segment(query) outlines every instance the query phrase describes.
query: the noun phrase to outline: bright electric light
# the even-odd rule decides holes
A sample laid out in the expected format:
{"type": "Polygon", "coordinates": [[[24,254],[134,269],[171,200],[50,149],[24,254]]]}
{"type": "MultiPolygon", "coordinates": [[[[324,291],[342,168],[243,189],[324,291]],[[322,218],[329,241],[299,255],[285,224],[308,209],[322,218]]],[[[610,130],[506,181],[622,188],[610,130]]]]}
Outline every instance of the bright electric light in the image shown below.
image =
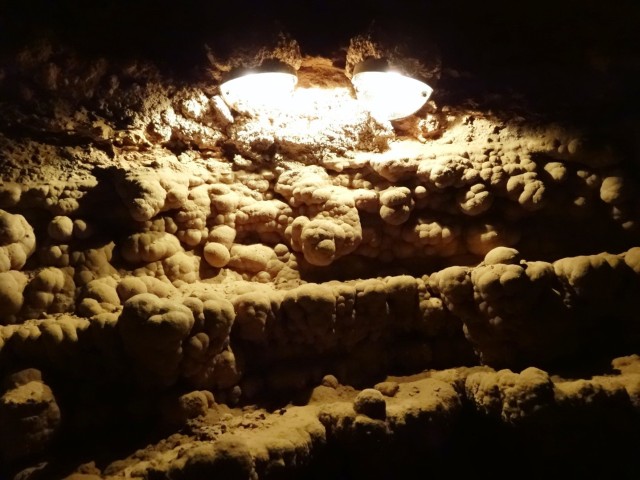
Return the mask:
{"type": "Polygon", "coordinates": [[[259,71],[257,72],[250,72],[224,82],[220,87],[222,97],[229,107],[238,112],[256,116],[264,114],[287,109],[290,103],[293,92],[297,83],[296,74],[282,71],[259,71]]]}
{"type": "Polygon", "coordinates": [[[385,120],[392,120],[404,118],[414,113],[424,105],[434,90],[425,83],[393,71],[361,71],[353,75],[352,82],[355,88],[357,97],[371,113],[374,117],[385,120]]]}

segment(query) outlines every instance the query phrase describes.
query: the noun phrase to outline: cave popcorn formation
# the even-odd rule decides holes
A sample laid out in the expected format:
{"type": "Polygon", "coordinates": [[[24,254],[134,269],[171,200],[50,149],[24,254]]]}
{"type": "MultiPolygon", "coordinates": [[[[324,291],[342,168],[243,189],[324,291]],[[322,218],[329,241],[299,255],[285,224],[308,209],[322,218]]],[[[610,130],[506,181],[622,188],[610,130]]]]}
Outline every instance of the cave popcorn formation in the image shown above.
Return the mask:
{"type": "MultiPolygon", "coordinates": [[[[23,129],[40,128],[71,139],[68,146],[36,138],[0,137],[3,182],[0,188],[0,361],[6,381],[0,403],[0,459],[9,464],[31,460],[55,444],[62,422],[82,433],[87,416],[117,416],[91,394],[122,387],[133,391],[118,400],[135,415],[189,428],[176,443],[149,448],[124,461],[84,472],[88,478],[150,476],[185,478],[229,460],[250,478],[281,464],[305,463],[324,441],[353,448],[353,438],[398,436],[432,418],[441,441],[453,434],[447,425],[460,417],[465,401],[480,414],[512,424],[559,416],[569,404],[589,409],[608,404],[635,412],[640,404],[636,356],[616,359],[619,375],[578,380],[555,379],[541,369],[602,347],[637,344],[640,333],[634,307],[640,285],[636,184],[613,149],[591,146],[581,133],[554,125],[484,116],[461,107],[439,108],[433,103],[414,116],[394,124],[372,117],[341,84],[334,89],[302,86],[297,94],[303,106],[270,119],[232,113],[207,84],[177,86],[150,65],[133,65],[124,70],[105,61],[87,63],[70,56],[64,69],[52,58],[18,57],[22,97],[41,91],[46,99],[34,119],[23,115],[24,104],[4,105],[5,115],[23,129]],[[270,395],[290,395],[314,387],[311,402],[271,418],[240,418],[229,408],[270,395]],[[355,391],[390,373],[413,374],[437,368],[423,378],[355,391]],[[77,384],[78,395],[59,407],[56,389],[62,379],[77,384]],[[162,402],[139,406],[149,395],[162,397],[162,402]],[[244,422],[262,426],[249,436],[244,422]],[[290,436],[289,444],[277,444],[277,435],[290,436]]],[[[329,61],[312,57],[300,60],[310,79],[336,75],[329,61]]]]}

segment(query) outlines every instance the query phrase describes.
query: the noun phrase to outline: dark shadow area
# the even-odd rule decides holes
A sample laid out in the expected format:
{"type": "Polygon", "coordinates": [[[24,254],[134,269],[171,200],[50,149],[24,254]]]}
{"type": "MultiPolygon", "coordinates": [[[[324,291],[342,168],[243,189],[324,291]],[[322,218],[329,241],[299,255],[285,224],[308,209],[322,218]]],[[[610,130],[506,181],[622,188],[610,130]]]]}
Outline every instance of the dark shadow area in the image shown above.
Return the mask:
{"type": "Polygon", "coordinates": [[[442,54],[444,68],[472,74],[446,80],[443,90],[454,90],[472,98],[516,92],[531,99],[531,104],[543,110],[572,112],[576,120],[586,116],[590,119],[616,117],[630,119],[639,104],[635,92],[639,71],[640,31],[636,28],[640,17],[640,4],[631,0],[623,0],[612,3],[571,0],[560,2],[544,0],[516,6],[507,0],[490,3],[457,1],[394,2],[387,0],[357,0],[346,5],[338,0],[298,2],[292,0],[219,2],[154,0],[87,2],[76,0],[9,0],[0,13],[3,51],[15,49],[40,37],[51,37],[89,54],[111,57],[148,57],[179,71],[202,61],[204,42],[223,51],[238,37],[260,31],[286,30],[298,40],[304,54],[331,55],[347,46],[350,38],[365,31],[374,21],[376,26],[418,46],[427,39],[436,42],[442,54]]]}
{"type": "Polygon", "coordinates": [[[135,390],[111,383],[99,384],[97,380],[90,385],[85,383],[81,389],[69,384],[69,380],[49,378],[56,391],[56,397],[64,420],[63,427],[57,434],[52,445],[45,455],[34,458],[27,458],[8,469],[4,466],[0,466],[0,479],[11,479],[24,468],[33,467],[36,459],[43,468],[30,476],[28,480],[49,480],[63,478],[75,471],[79,465],[92,462],[101,469],[118,460],[126,458],[138,450],[160,441],[175,432],[159,421],[157,413],[159,396],[151,394],[144,396],[135,390]]]}
{"type": "Polygon", "coordinates": [[[559,478],[566,475],[570,478],[611,478],[630,479],[636,477],[635,459],[638,449],[637,425],[633,422],[625,425],[611,424],[606,416],[593,415],[590,419],[571,416],[535,425],[507,426],[495,419],[477,416],[470,408],[464,414],[449,438],[424,436],[426,432],[408,432],[401,442],[390,442],[380,439],[376,445],[341,445],[330,442],[307,470],[297,477],[275,476],[268,478],[298,478],[308,480],[319,480],[328,478],[344,480],[366,479],[465,478],[489,476],[498,479],[525,478],[559,478]]]}

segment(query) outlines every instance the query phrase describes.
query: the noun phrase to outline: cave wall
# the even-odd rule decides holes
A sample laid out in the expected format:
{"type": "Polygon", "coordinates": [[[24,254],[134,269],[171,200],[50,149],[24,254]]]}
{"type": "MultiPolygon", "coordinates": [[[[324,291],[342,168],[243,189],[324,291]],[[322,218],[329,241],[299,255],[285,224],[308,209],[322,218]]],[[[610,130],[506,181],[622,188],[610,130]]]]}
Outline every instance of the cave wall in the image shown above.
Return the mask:
{"type": "MultiPolygon", "coordinates": [[[[103,55],[98,41],[93,52],[50,41],[34,42],[3,52],[0,113],[0,376],[6,379],[0,409],[2,461],[13,467],[43,455],[61,437],[75,442],[90,430],[104,431],[113,420],[158,423],[170,429],[207,410],[308,395],[320,383],[367,387],[387,377],[461,367],[480,368],[437,377],[446,384],[443,408],[456,419],[466,401],[482,411],[486,385],[523,384],[559,412],[598,389],[604,401],[636,408],[637,374],[577,385],[553,379],[540,370],[594,372],[614,357],[637,352],[640,339],[635,303],[640,287],[640,267],[636,151],[624,133],[635,131],[622,112],[594,127],[575,117],[579,109],[537,111],[535,100],[505,93],[471,98],[473,75],[446,64],[438,72],[441,91],[412,117],[392,122],[376,119],[356,100],[345,69],[363,46],[355,41],[340,54],[310,55],[293,38],[268,36],[257,53],[235,52],[209,43],[188,73],[144,56],[103,55]],[[255,116],[233,112],[220,97],[221,74],[240,63],[273,57],[296,66],[300,82],[288,111],[255,116]],[[39,420],[33,425],[25,396],[38,396],[39,420]]],[[[358,413],[376,419],[379,397],[369,411],[364,400],[312,415],[291,413],[289,423],[313,434],[301,442],[351,442],[354,434],[347,419],[358,413]]],[[[193,475],[201,467],[178,464],[172,452],[165,460],[167,478],[193,475]]],[[[385,428],[401,433],[407,411],[424,403],[389,414],[385,428]]],[[[508,419],[521,415],[493,405],[483,413],[508,419]]],[[[211,435],[206,425],[193,427],[192,435],[211,435]]],[[[112,465],[110,472],[124,477],[126,468],[112,465]]],[[[431,391],[432,385],[419,383],[416,391],[431,391]]],[[[505,406],[511,395],[499,390],[505,406]]]]}

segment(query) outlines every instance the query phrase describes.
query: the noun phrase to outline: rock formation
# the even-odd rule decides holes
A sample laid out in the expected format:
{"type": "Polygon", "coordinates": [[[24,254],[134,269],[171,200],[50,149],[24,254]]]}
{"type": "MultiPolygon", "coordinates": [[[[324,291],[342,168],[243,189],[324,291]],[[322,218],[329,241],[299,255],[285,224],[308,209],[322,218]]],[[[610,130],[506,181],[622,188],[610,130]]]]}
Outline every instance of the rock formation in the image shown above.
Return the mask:
{"type": "Polygon", "coordinates": [[[536,443],[531,458],[575,454],[569,443],[584,452],[629,453],[640,419],[640,324],[635,303],[640,292],[640,209],[635,158],[612,137],[594,135],[588,128],[525,111],[491,110],[454,94],[461,73],[425,63],[364,36],[353,39],[343,62],[306,52],[289,36],[275,36],[256,51],[208,48],[189,81],[144,58],[98,57],[52,42],[8,51],[0,78],[0,375],[0,476],[18,479],[89,479],[310,478],[394,474],[390,456],[405,464],[427,457],[436,471],[446,472],[458,451],[471,455],[484,435],[511,451],[536,443]],[[392,122],[373,117],[355,98],[349,80],[354,62],[380,51],[403,57],[414,70],[439,80],[445,91],[409,118],[392,122]],[[285,61],[299,71],[291,108],[255,115],[233,111],[221,98],[220,83],[227,72],[240,66],[256,66],[266,59],[285,61]],[[605,435],[616,438],[607,446],[597,439],[605,435]]]}

